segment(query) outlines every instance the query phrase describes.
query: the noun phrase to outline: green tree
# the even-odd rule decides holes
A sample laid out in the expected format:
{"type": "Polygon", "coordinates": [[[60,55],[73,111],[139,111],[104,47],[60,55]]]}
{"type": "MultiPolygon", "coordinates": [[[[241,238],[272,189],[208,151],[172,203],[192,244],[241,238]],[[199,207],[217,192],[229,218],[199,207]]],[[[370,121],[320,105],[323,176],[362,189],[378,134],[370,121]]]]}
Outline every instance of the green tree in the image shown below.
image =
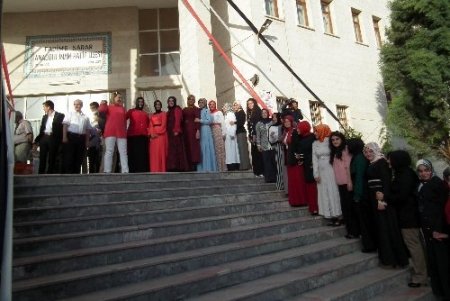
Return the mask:
{"type": "Polygon", "coordinates": [[[436,154],[445,145],[449,145],[450,115],[449,91],[450,75],[450,63],[449,59],[450,45],[450,0],[394,0],[390,2],[391,16],[391,23],[386,32],[388,42],[381,48],[381,66],[386,88],[390,91],[392,98],[388,112],[387,125],[392,134],[405,138],[417,153],[430,154],[436,154]]]}

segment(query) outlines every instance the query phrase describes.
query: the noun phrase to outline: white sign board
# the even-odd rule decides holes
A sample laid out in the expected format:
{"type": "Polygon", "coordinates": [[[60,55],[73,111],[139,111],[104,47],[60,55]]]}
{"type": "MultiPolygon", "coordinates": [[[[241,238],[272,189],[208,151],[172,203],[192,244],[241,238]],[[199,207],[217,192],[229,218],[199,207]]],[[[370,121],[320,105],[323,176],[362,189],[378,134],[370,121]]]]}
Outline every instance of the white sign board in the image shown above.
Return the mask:
{"type": "Polygon", "coordinates": [[[26,50],[26,54],[25,75],[32,77],[36,77],[70,75],[104,74],[110,73],[111,49],[111,35],[108,33],[97,33],[95,34],[83,34],[69,35],[47,36],[39,36],[27,37],[26,50]]]}

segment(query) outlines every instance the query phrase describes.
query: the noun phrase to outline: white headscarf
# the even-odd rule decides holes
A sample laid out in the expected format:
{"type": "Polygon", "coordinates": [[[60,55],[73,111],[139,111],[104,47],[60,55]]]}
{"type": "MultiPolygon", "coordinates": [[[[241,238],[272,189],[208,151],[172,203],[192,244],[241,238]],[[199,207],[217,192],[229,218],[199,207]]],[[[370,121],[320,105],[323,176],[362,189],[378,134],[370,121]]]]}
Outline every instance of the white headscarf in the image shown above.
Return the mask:
{"type": "Polygon", "coordinates": [[[369,142],[371,143],[367,143],[364,147],[366,150],[366,148],[372,150],[374,154],[374,159],[369,162],[372,163],[382,158],[384,158],[384,154],[381,151],[381,149],[379,145],[375,142],[369,142]]]}

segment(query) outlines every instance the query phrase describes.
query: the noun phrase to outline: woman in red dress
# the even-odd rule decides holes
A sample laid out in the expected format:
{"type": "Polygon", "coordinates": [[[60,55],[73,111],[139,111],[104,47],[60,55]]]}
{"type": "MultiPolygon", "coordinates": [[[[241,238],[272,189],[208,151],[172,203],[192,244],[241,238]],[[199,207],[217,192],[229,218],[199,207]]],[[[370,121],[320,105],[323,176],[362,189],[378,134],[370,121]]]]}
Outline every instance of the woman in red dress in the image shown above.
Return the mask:
{"type": "Polygon", "coordinates": [[[166,164],[168,152],[168,148],[167,133],[166,128],[167,118],[166,113],[162,111],[162,104],[158,99],[154,103],[155,112],[150,117],[148,132],[150,137],[149,144],[151,151],[149,154],[150,172],[167,172],[166,164]]]}
{"type": "Polygon", "coordinates": [[[195,123],[195,119],[200,119],[200,109],[195,106],[195,95],[189,95],[187,99],[187,107],[183,109],[183,132],[186,149],[186,153],[189,166],[189,171],[193,171],[196,170],[196,165],[200,163],[200,157],[201,153],[200,148],[200,130],[199,132],[200,124],[196,122],[195,123]]]}
{"type": "Polygon", "coordinates": [[[285,147],[285,156],[286,166],[288,177],[288,200],[290,205],[294,207],[297,206],[303,206],[307,205],[306,201],[302,195],[302,190],[300,186],[301,180],[301,171],[298,160],[295,153],[297,144],[300,137],[294,127],[294,118],[288,114],[284,119],[284,133],[282,141],[285,147]]]}

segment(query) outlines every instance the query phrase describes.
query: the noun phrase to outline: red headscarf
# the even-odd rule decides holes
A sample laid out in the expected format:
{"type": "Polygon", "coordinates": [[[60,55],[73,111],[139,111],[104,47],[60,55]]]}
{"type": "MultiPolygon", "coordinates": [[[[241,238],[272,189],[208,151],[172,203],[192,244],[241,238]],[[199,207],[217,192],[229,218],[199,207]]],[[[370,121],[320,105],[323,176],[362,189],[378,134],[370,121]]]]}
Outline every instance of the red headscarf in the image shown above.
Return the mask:
{"type": "Polygon", "coordinates": [[[215,109],[213,110],[210,109],[210,112],[211,114],[214,113],[218,111],[217,106],[217,105],[216,101],[212,100],[211,99],[208,103],[208,107],[209,109],[209,105],[212,103],[214,103],[215,107],[215,109]]]}
{"type": "Polygon", "coordinates": [[[308,121],[300,121],[297,125],[297,129],[300,133],[300,136],[303,137],[309,134],[310,134],[311,130],[311,126],[308,121]]]}
{"type": "Polygon", "coordinates": [[[326,137],[330,137],[331,133],[331,131],[328,125],[324,124],[318,124],[320,125],[315,126],[315,130],[317,133],[318,140],[321,142],[323,142],[326,137]]]}
{"type": "Polygon", "coordinates": [[[286,143],[289,144],[291,143],[292,138],[292,134],[294,127],[294,118],[290,115],[286,115],[288,116],[285,116],[284,120],[288,119],[291,123],[291,127],[289,128],[285,128],[284,136],[288,138],[286,138],[286,143]]]}

